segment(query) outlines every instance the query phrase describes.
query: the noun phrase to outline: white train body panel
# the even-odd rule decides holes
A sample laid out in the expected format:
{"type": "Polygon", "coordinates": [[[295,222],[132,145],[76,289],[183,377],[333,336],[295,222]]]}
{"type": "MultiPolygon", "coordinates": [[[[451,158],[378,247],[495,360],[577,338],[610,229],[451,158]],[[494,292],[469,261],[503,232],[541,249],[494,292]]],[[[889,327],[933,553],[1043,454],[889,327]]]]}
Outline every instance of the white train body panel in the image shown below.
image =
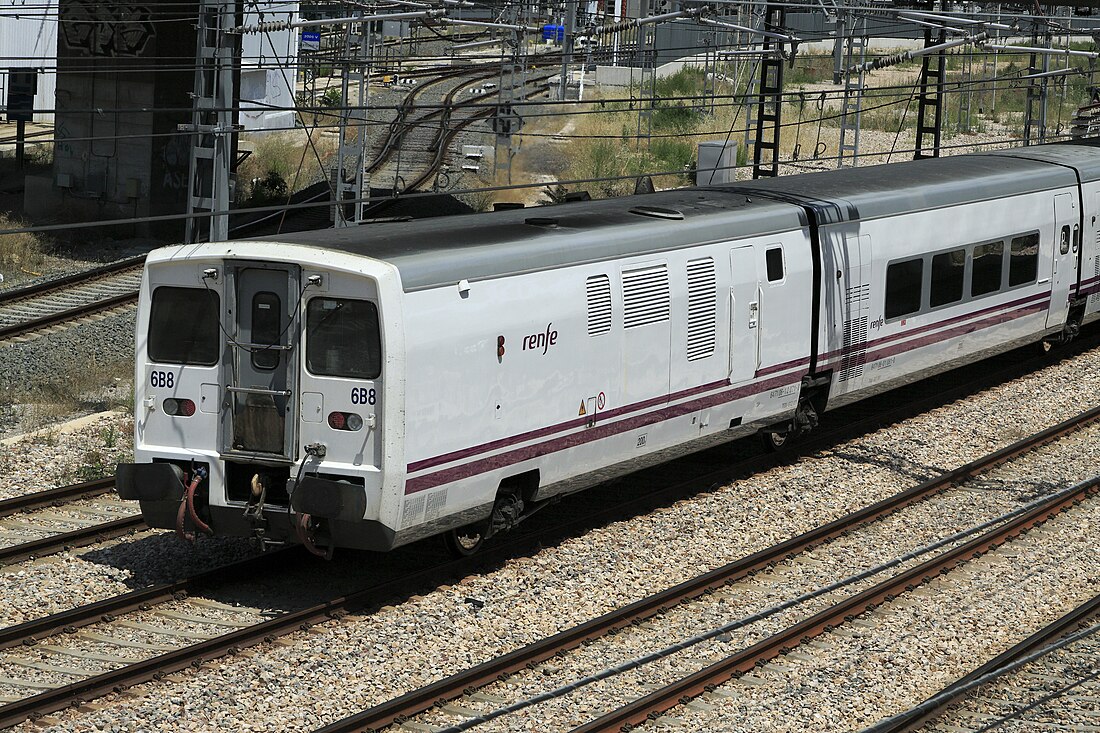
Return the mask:
{"type": "Polygon", "coordinates": [[[819,413],[1027,342],[1068,338],[1100,313],[1100,148],[1054,144],[1015,151],[656,194],[627,201],[603,201],[524,211],[289,235],[281,241],[249,241],[170,247],[150,254],[141,291],[135,381],[135,463],[119,465],[119,495],[140,500],[148,524],[188,530],[207,522],[215,534],[381,550],[498,516],[503,496],[521,497],[527,507],[643,466],[758,431],[808,427],[819,413]]]}
{"type": "Polygon", "coordinates": [[[1063,325],[1067,315],[1072,273],[1076,272],[1074,251],[1058,254],[1058,230],[1077,221],[1076,192],[1068,188],[860,222],[857,231],[847,224],[828,228],[825,238],[833,247],[825,249],[825,271],[842,272],[827,301],[836,317],[822,319],[822,343],[826,343],[818,367],[834,372],[829,403],[833,408],[952,366],[1013,347],[1063,325]],[[921,300],[903,314],[890,314],[886,304],[888,269],[893,265],[918,260],[923,264],[916,282],[921,300]],[[957,294],[947,302],[933,303],[933,259],[963,252],[967,255],[957,273],[957,294]],[[996,285],[987,293],[973,294],[974,247],[994,248],[997,242],[1003,243],[996,285]],[[1012,240],[1022,235],[1039,236],[1033,275],[1010,284],[1012,240]],[[1056,217],[1055,200],[1066,206],[1056,217]]]}
{"type": "Polygon", "coordinates": [[[794,231],[755,241],[725,241],[653,257],[628,258],[470,283],[467,291],[451,286],[406,294],[405,309],[408,339],[407,422],[418,427],[407,434],[408,478],[401,530],[458,512],[490,508],[502,480],[537,471],[538,498],[579,489],[690,443],[712,445],[714,437],[745,433],[791,417],[803,368],[771,373],[773,364],[806,361],[810,323],[809,303],[777,296],[780,288],[811,288],[806,232],[794,231]],[[667,278],[666,315],[658,315],[661,303],[647,304],[652,322],[626,327],[624,320],[635,316],[624,308],[624,283],[641,272],[667,278]],[[710,324],[689,360],[689,267],[709,285],[710,324]],[[764,258],[771,248],[798,254],[780,282],[767,282],[764,258]],[[608,321],[590,319],[590,285],[607,294],[608,321]],[[743,312],[728,325],[740,294],[743,312]],[[749,328],[749,303],[756,323],[749,328]],[[505,352],[497,359],[501,336],[505,352]]]}

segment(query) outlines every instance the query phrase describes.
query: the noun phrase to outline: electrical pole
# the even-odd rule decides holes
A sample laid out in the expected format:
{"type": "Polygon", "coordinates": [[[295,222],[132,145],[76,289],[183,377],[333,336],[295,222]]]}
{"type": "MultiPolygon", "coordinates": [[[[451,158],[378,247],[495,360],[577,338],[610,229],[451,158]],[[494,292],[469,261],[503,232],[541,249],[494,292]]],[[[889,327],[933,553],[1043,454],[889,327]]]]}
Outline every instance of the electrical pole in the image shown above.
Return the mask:
{"type": "Polygon", "coordinates": [[[236,13],[235,0],[201,0],[196,35],[196,70],[191,124],[179,125],[178,129],[191,135],[187,204],[188,216],[185,227],[185,242],[190,243],[202,240],[202,226],[199,218],[193,215],[209,211],[210,215],[206,232],[208,241],[222,241],[228,239],[229,190],[233,141],[237,127],[234,122],[233,77],[236,60],[236,36],[226,32],[235,27],[236,13]]]}

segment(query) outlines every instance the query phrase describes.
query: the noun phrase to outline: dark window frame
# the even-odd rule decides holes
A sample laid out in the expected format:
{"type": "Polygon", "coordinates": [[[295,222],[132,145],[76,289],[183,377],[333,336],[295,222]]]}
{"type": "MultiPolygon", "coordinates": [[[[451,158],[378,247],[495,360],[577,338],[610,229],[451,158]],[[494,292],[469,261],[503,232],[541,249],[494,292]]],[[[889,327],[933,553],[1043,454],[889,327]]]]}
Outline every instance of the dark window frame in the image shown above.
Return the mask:
{"type": "Polygon", "coordinates": [[[344,297],[329,295],[318,295],[308,300],[305,307],[305,317],[306,327],[304,367],[311,376],[367,380],[372,381],[381,377],[384,360],[380,311],[376,302],[368,299],[344,297]],[[313,359],[313,349],[318,340],[315,331],[317,327],[312,320],[314,304],[325,301],[340,301],[344,303],[362,303],[369,307],[374,320],[374,333],[377,349],[374,363],[368,365],[374,368],[366,370],[362,373],[339,373],[335,370],[323,371],[314,368],[313,359]]]}
{"type": "MultiPolygon", "coordinates": [[[[220,336],[221,300],[219,293],[206,288],[166,284],[155,287],[152,293],[147,337],[146,354],[149,362],[185,366],[208,367],[216,366],[220,360],[223,345],[220,336]],[[161,348],[173,343],[180,343],[181,329],[178,324],[158,318],[159,308],[169,305],[159,297],[167,291],[183,291],[184,302],[178,304],[178,309],[184,313],[199,314],[196,297],[212,298],[212,308],[213,320],[205,325],[208,333],[202,335],[213,348],[208,359],[187,358],[174,353],[170,359],[161,348]]],[[[192,342],[199,340],[193,337],[192,342]]]]}
{"type": "Polygon", "coordinates": [[[1008,277],[1007,288],[1012,289],[1034,284],[1037,282],[1039,273],[1039,266],[1041,259],[1041,249],[1042,245],[1041,234],[1037,229],[1032,231],[1015,235],[1008,239],[1009,244],[1008,257],[1008,277]],[[1034,272],[1029,279],[1017,282],[1013,282],[1013,255],[1012,251],[1017,241],[1026,238],[1033,238],[1035,243],[1036,251],[1033,259],[1034,267],[1034,272]]]}
{"type": "MultiPolygon", "coordinates": [[[[259,291],[253,294],[251,306],[251,317],[250,340],[253,344],[270,344],[277,347],[284,332],[282,325],[282,300],[277,292],[271,291],[259,291]],[[271,296],[274,300],[274,309],[276,320],[274,335],[269,339],[266,333],[262,339],[256,335],[256,328],[259,300],[261,296],[271,296]]],[[[282,351],[278,349],[250,348],[252,366],[258,370],[267,371],[273,371],[279,367],[282,351]]]]}
{"type": "Polygon", "coordinates": [[[925,255],[909,257],[892,261],[887,264],[883,289],[883,314],[886,321],[891,322],[911,317],[920,313],[924,310],[925,276],[925,269],[924,265],[925,255]],[[916,305],[914,309],[901,312],[891,313],[889,308],[891,291],[890,273],[893,268],[903,265],[909,265],[917,262],[919,269],[916,305]]]}
{"type": "Polygon", "coordinates": [[[973,244],[968,246],[968,252],[970,263],[970,269],[967,293],[971,299],[985,298],[996,294],[1006,289],[1005,285],[1007,276],[1006,255],[1008,249],[1005,245],[1006,238],[999,238],[973,244]],[[1000,264],[999,275],[996,288],[977,293],[973,290],[978,274],[978,260],[975,252],[981,247],[994,246],[1000,244],[1000,264]]]}
{"type": "Polygon", "coordinates": [[[765,265],[767,280],[770,283],[780,282],[784,280],[786,275],[785,260],[782,246],[766,248],[765,253],[765,265]],[[772,259],[771,257],[773,253],[778,253],[778,275],[773,278],[772,265],[772,259]]]}
{"type": "Polygon", "coordinates": [[[929,289],[928,294],[928,310],[933,311],[958,305],[967,301],[967,292],[966,294],[969,255],[967,246],[961,246],[928,254],[929,269],[928,274],[929,289]],[[952,300],[936,303],[932,302],[934,291],[933,279],[936,273],[935,261],[937,257],[949,256],[958,252],[962,252],[962,264],[958,287],[958,297],[952,300]]]}

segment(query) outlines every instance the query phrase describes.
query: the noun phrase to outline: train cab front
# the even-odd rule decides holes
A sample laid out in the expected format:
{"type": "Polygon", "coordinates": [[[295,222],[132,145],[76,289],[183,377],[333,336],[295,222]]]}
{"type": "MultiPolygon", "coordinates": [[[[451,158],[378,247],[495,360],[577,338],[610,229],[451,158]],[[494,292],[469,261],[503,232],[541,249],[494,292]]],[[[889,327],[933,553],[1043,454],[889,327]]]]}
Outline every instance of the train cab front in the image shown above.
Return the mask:
{"type": "Polygon", "coordinates": [[[389,550],[395,532],[382,520],[384,359],[378,279],[355,272],[311,268],[296,261],[248,258],[238,251],[230,255],[227,245],[202,245],[212,251],[204,258],[193,247],[186,258],[151,255],[143,282],[138,320],[135,386],[135,463],[119,465],[116,481],[121,498],[138,500],[149,526],[173,529],[189,540],[206,535],[251,537],[264,548],[298,541],[317,554],[329,554],[334,546],[389,550]]]}

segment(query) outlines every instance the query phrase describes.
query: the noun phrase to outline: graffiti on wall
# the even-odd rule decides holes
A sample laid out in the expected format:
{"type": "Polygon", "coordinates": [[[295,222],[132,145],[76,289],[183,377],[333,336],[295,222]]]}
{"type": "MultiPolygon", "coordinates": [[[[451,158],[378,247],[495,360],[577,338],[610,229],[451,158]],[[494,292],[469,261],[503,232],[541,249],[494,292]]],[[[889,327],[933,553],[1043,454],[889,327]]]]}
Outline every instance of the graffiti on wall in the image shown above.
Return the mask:
{"type": "Polygon", "coordinates": [[[156,35],[149,8],[140,5],[103,3],[90,0],[74,0],[63,5],[63,20],[60,25],[64,42],[70,49],[95,57],[135,57],[142,54],[149,42],[156,35]]]}
{"type": "Polygon", "coordinates": [[[187,190],[187,180],[190,162],[190,152],[186,137],[179,136],[170,138],[160,149],[157,154],[163,174],[161,185],[164,190],[180,192],[187,190]]]}

